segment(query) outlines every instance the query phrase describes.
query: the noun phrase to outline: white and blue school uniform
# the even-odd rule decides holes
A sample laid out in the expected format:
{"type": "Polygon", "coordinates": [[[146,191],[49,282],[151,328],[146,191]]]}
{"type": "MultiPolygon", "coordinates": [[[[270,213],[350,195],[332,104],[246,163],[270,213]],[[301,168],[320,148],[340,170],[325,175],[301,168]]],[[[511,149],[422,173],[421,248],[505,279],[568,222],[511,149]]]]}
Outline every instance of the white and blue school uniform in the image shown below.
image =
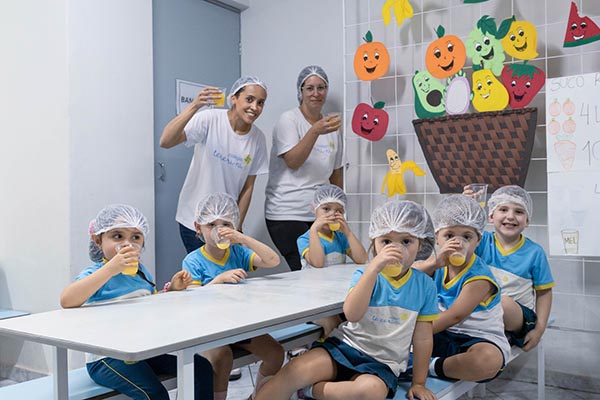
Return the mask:
{"type": "Polygon", "coordinates": [[[445,311],[451,307],[460,294],[464,285],[477,280],[484,280],[489,282],[497,289],[489,298],[478,304],[468,317],[447,329],[449,332],[486,340],[496,345],[502,353],[506,362],[510,354],[510,346],[504,334],[503,312],[501,304],[501,289],[488,266],[477,256],[473,255],[467,266],[462,269],[460,273],[447,282],[448,272],[448,266],[435,270],[434,279],[438,294],[438,304],[440,312],[445,311]]]}
{"type": "Polygon", "coordinates": [[[495,233],[487,231],[482,234],[482,239],[475,252],[480,257],[488,264],[497,281],[502,288],[502,294],[510,297],[520,304],[535,311],[535,290],[551,289],[555,285],[546,255],[542,247],[536,243],[522,235],[520,241],[514,248],[505,250],[497,240],[495,233]]]}
{"type": "MultiPolygon", "coordinates": [[[[436,292],[434,284],[430,277],[420,271],[410,268],[402,278],[398,281],[379,272],[368,307],[363,317],[357,322],[344,322],[323,345],[336,362],[353,371],[378,375],[387,385],[392,395],[396,389],[398,375],[406,370],[409,357],[409,352],[416,323],[423,321],[432,321],[438,318],[438,310],[436,302],[436,292]]],[[[355,286],[367,267],[362,267],[355,271],[352,278],[350,291],[355,286]]]]}
{"type": "Polygon", "coordinates": [[[192,277],[192,284],[205,285],[211,282],[217,276],[226,271],[240,268],[248,272],[256,269],[253,263],[256,253],[248,248],[238,244],[232,244],[225,252],[223,257],[220,260],[213,257],[207,253],[204,246],[188,254],[183,260],[182,269],[188,271],[192,277]]]}
{"type": "MultiPolygon", "coordinates": [[[[346,256],[350,254],[350,247],[346,235],[338,231],[333,231],[331,236],[327,236],[318,231],[318,235],[325,255],[325,266],[340,264],[346,263],[346,256]]],[[[302,269],[307,269],[314,268],[305,260],[305,255],[309,250],[309,237],[310,231],[307,231],[297,239],[297,246],[301,257],[302,265],[302,269]]]]}

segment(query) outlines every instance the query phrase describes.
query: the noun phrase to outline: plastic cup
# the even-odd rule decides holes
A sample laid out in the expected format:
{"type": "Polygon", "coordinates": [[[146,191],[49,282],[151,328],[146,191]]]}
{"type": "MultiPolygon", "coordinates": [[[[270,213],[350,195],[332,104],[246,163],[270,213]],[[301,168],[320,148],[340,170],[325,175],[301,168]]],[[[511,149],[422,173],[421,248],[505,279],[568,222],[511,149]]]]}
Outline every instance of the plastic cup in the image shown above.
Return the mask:
{"type": "Polygon", "coordinates": [[[339,222],[335,222],[333,223],[329,223],[328,225],[330,230],[332,231],[336,231],[340,229],[341,225],[339,222]]]}
{"type": "Polygon", "coordinates": [[[225,100],[226,92],[226,88],[218,87],[220,88],[218,88],[221,92],[218,98],[214,99],[214,104],[213,102],[214,107],[225,107],[225,100]]]}
{"type": "Polygon", "coordinates": [[[223,225],[218,225],[214,227],[213,228],[210,234],[212,239],[217,247],[220,249],[224,250],[228,248],[229,247],[231,243],[229,239],[220,235],[219,233],[219,229],[221,228],[225,228],[225,226],[223,225]]]}
{"type": "Polygon", "coordinates": [[[473,192],[474,199],[479,203],[481,207],[485,207],[486,205],[487,193],[488,184],[476,183],[472,183],[474,184],[470,184],[471,189],[473,192]]]}
{"type": "Polygon", "coordinates": [[[337,119],[338,121],[335,126],[336,129],[340,127],[342,122],[341,119],[341,114],[338,112],[334,112],[327,114],[326,118],[327,117],[329,119],[337,119]]]}
{"type": "Polygon", "coordinates": [[[399,244],[395,243],[393,245],[402,251],[402,261],[386,265],[381,272],[390,277],[395,277],[401,274],[404,268],[404,263],[408,256],[407,248],[399,244]]]}
{"type": "MultiPolygon", "coordinates": [[[[125,268],[121,273],[125,275],[134,276],[137,274],[139,267],[139,261],[134,261],[136,262],[127,263],[128,267],[125,268]]],[[[139,252],[141,248],[138,244],[124,243],[122,244],[118,244],[115,248],[116,253],[119,253],[121,249],[125,248],[126,247],[133,247],[135,251],[139,252]]]]}
{"type": "Polygon", "coordinates": [[[466,262],[467,246],[467,240],[461,237],[456,237],[453,239],[458,239],[460,242],[460,247],[450,255],[448,260],[451,265],[456,266],[463,266],[466,262]]]}
{"type": "Polygon", "coordinates": [[[561,232],[564,246],[565,254],[578,254],[579,231],[570,229],[561,230],[561,232]]]}

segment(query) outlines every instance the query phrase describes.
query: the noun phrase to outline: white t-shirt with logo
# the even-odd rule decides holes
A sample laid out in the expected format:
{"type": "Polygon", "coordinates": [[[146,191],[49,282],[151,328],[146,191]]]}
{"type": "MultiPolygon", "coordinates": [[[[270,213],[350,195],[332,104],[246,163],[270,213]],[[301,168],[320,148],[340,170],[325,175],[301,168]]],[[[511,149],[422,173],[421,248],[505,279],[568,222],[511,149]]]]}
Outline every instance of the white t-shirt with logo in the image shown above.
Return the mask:
{"type": "Polygon", "coordinates": [[[306,119],[298,107],[282,114],[273,131],[273,144],[270,156],[269,177],[266,189],[265,217],[270,220],[287,220],[314,221],[314,214],[311,210],[310,204],[313,199],[314,192],[318,186],[329,183],[329,179],[335,169],[342,168],[342,141],[339,131],[319,136],[305,162],[296,170],[289,168],[281,156],[297,145],[307,133],[312,126],[306,119]]]}
{"type": "Polygon", "coordinates": [[[185,145],[189,147],[194,146],[194,154],[184,183],[180,193],[176,216],[178,222],[190,229],[195,230],[194,223],[197,204],[201,198],[210,193],[223,192],[230,194],[237,200],[248,176],[268,173],[268,165],[265,136],[260,129],[253,125],[248,133],[243,135],[236,134],[232,129],[225,109],[208,109],[196,113],[185,126],[184,130],[186,137],[185,145]]]}

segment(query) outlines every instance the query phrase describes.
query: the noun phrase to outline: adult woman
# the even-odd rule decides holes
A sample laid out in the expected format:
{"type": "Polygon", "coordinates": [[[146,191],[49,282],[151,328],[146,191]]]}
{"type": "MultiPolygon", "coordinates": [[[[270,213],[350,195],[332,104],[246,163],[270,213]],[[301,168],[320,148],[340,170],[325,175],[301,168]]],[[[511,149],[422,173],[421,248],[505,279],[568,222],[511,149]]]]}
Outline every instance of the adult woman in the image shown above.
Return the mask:
{"type": "Polygon", "coordinates": [[[337,131],[341,124],[340,114],[322,116],[322,109],[326,100],[329,82],[326,73],[321,67],[313,65],[303,68],[297,79],[297,88],[299,107],[287,111],[282,114],[273,131],[273,141],[269,170],[269,178],[266,189],[265,215],[267,227],[274,243],[284,257],[292,270],[300,270],[301,262],[296,243],[296,239],[309,229],[315,217],[310,206],[316,187],[328,182],[342,187],[342,147],[341,138],[337,131]]]}
{"type": "Polygon", "coordinates": [[[240,211],[240,228],[249,207],[256,175],[268,173],[265,134],[253,124],[262,112],[267,96],[266,85],[256,77],[245,76],[239,79],[232,86],[228,100],[231,109],[210,109],[197,112],[202,107],[213,104],[222,94],[217,88],[211,87],[204,88],[187,108],[166,125],[160,139],[160,147],[169,148],[184,142],[186,146],[194,146],[194,154],[183,186],[180,193],[176,216],[180,229],[181,238],[188,253],[199,248],[203,244],[196,236],[194,218],[197,204],[204,195],[215,192],[225,192],[237,199],[240,211]]]}

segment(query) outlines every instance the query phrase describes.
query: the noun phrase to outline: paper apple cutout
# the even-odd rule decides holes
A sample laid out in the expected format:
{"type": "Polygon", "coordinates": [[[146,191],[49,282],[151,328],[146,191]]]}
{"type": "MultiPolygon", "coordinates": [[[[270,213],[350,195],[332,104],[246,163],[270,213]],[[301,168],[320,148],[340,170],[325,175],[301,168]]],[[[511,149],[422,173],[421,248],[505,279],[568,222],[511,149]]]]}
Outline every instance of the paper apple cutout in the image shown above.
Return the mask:
{"type": "Polygon", "coordinates": [[[358,104],[354,111],[352,119],[352,130],[358,135],[368,140],[375,141],[379,141],[385,134],[387,130],[389,121],[389,117],[386,111],[383,109],[385,104],[384,102],[377,102],[373,107],[365,103],[358,104]]]}

